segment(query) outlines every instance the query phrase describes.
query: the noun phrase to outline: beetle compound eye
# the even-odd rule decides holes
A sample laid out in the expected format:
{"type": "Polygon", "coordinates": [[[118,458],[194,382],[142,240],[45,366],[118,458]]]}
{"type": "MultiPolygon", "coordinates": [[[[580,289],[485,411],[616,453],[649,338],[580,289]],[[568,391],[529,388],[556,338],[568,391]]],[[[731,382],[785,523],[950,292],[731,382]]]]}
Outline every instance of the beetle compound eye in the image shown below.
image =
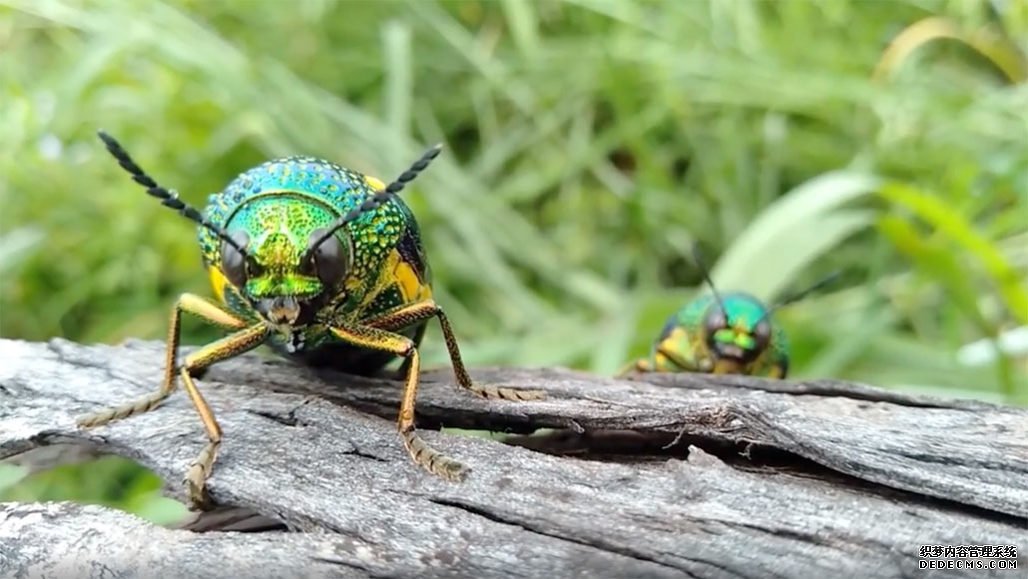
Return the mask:
{"type": "MultiPolygon", "coordinates": [[[[331,235],[315,247],[308,247],[311,262],[309,266],[326,287],[334,287],[343,279],[350,269],[352,256],[350,248],[341,241],[338,235],[331,235]]],[[[325,233],[327,229],[317,229],[311,233],[309,243],[314,243],[325,233]]]]}
{"type": "Polygon", "coordinates": [[[708,330],[713,331],[724,328],[728,325],[724,311],[720,307],[716,307],[711,309],[705,320],[705,324],[708,330]]]}
{"type": "Polygon", "coordinates": [[[754,333],[757,343],[763,345],[769,343],[771,332],[771,328],[769,323],[765,320],[760,322],[756,327],[754,333]]]}
{"type": "MultiPolygon", "coordinates": [[[[221,248],[221,264],[222,270],[230,283],[237,287],[241,287],[246,283],[247,277],[247,261],[246,257],[228,242],[223,241],[221,248]]],[[[249,238],[246,232],[240,230],[231,234],[231,238],[242,247],[246,247],[249,241],[249,238]]]]}

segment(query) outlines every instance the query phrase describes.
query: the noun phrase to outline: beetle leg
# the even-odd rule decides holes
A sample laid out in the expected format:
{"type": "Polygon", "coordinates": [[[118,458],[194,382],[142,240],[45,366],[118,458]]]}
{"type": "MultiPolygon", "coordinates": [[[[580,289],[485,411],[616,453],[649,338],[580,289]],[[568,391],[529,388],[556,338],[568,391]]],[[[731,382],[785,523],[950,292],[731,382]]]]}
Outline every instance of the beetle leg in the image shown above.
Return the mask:
{"type": "Polygon", "coordinates": [[[190,486],[190,497],[196,505],[200,503],[202,483],[208,475],[222,434],[209,407],[197,389],[191,375],[218,361],[237,355],[262,343],[267,331],[263,325],[247,328],[245,322],[202,297],[187,293],[180,296],[172,311],[166,352],[165,375],[159,390],[117,407],[107,408],[79,418],[77,422],[80,427],[90,428],[153,410],[174,391],[180,333],[181,316],[183,312],[192,314],[212,324],[240,331],[204,347],[187,357],[180,373],[187,391],[203,422],[208,435],[209,443],[191,467],[187,476],[190,486]],[[199,473],[194,472],[198,464],[201,468],[199,473]]]}
{"type": "Polygon", "coordinates": [[[411,339],[380,328],[365,326],[336,326],[329,329],[338,339],[355,346],[392,353],[409,361],[408,369],[398,417],[398,429],[407,450],[414,462],[430,472],[448,480],[461,481],[468,472],[467,467],[432,448],[417,433],[415,427],[415,401],[419,382],[420,358],[417,348],[411,339]]]}
{"type": "Polygon", "coordinates": [[[369,325],[378,328],[393,328],[404,327],[435,316],[439,322],[458,385],[463,388],[483,398],[519,401],[545,399],[545,392],[538,390],[524,390],[509,388],[478,385],[474,384],[464,365],[454,333],[444,312],[434,301],[429,300],[405,306],[365,322],[369,325]]]}
{"type": "MultiPolygon", "coordinates": [[[[405,378],[409,371],[411,363],[412,363],[411,358],[405,358],[402,363],[396,374],[395,379],[401,380],[405,378]]],[[[427,330],[427,324],[422,324],[418,329],[416,333],[412,338],[415,347],[419,347],[427,330]]]]}
{"type": "Polygon", "coordinates": [[[769,369],[766,372],[766,376],[770,378],[781,379],[785,379],[788,371],[788,362],[779,361],[771,364],[769,369]]]}
{"type": "Polygon", "coordinates": [[[222,438],[222,431],[210,407],[195,384],[193,374],[216,363],[239,355],[255,348],[264,342],[268,333],[267,327],[261,323],[240,330],[226,337],[205,346],[187,356],[179,373],[185,389],[201,420],[208,438],[208,443],[189,467],[184,481],[187,485],[190,498],[194,505],[201,505],[205,503],[204,488],[212,470],[222,438]]]}
{"type": "Polygon", "coordinates": [[[635,373],[646,373],[654,371],[651,363],[648,359],[642,358],[631,363],[627,364],[615,374],[615,378],[623,378],[635,373]]]}
{"type": "Polygon", "coordinates": [[[212,324],[231,329],[245,328],[246,323],[213,303],[197,295],[187,293],[181,295],[173,308],[170,320],[167,344],[164,378],[159,390],[122,405],[101,410],[78,418],[77,422],[80,427],[93,427],[153,410],[175,390],[175,373],[177,362],[177,350],[179,345],[181,314],[184,312],[192,314],[212,324]]]}

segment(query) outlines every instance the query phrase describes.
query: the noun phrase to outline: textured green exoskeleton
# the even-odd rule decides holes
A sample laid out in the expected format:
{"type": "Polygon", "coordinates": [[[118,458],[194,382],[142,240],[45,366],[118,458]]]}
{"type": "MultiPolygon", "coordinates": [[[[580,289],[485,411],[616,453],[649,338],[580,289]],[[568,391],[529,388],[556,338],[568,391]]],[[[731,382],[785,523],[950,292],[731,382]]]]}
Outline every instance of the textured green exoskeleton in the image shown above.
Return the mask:
{"type": "Polygon", "coordinates": [[[192,294],[181,294],[171,313],[164,380],[156,392],[121,406],[100,411],[78,419],[81,426],[92,427],[154,409],[173,392],[178,376],[199,414],[209,441],[190,468],[185,478],[193,505],[202,506],[206,501],[205,489],[222,437],[221,429],[193,379],[206,367],[266,344],[282,355],[309,365],[328,366],[351,374],[372,375],[397,358],[404,360],[399,372],[406,378],[397,424],[404,445],[416,464],[448,480],[462,480],[468,468],[430,447],[415,431],[415,403],[420,365],[418,349],[430,318],[438,319],[459,386],[479,396],[511,400],[542,399],[542,392],[474,385],[465,368],[449,320],[433,299],[430,270],[414,216],[397,194],[438,156],[441,147],[434,147],[390,185],[335,164],[315,158],[293,157],[268,161],[237,176],[222,192],[212,195],[203,213],[177,199],[177,194],[162,187],[140,169],[118,142],[101,130],[100,137],[120,165],[153,197],[199,225],[199,244],[217,302],[192,294]],[[195,351],[177,364],[181,313],[187,312],[226,330],[227,336],[195,351]]]}
{"type": "Polygon", "coordinates": [[[833,274],[802,291],[794,294],[769,307],[752,295],[743,292],[719,293],[714,286],[697,252],[694,257],[712,293],[691,300],[670,316],[647,356],[628,365],[618,375],[623,376],[635,372],[738,374],[784,379],[788,374],[790,357],[789,346],[785,332],[772,318],[773,312],[782,306],[795,302],[832,281],[838,274],[833,274]]]}

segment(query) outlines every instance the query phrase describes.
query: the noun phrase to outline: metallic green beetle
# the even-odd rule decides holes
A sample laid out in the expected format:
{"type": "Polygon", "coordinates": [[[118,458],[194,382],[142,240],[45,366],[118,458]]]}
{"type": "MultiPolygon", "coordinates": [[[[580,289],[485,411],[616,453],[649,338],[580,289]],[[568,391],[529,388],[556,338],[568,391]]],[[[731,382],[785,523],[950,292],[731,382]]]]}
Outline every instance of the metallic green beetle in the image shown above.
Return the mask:
{"type": "Polygon", "coordinates": [[[193,294],[181,294],[171,313],[164,379],[158,391],[118,407],[105,409],[79,419],[80,426],[92,427],[154,409],[175,390],[176,373],[201,418],[209,441],[186,473],[189,496],[195,506],[204,506],[208,499],[205,490],[223,436],[220,427],[194,380],[204,368],[266,344],[282,355],[310,365],[329,366],[351,374],[372,375],[397,358],[404,359],[400,371],[406,380],[397,422],[403,443],[416,464],[447,480],[461,481],[470,469],[430,447],[415,431],[415,403],[420,365],[418,349],[430,318],[438,318],[458,384],[475,395],[493,399],[527,400],[544,398],[543,392],[475,385],[466,371],[449,320],[433,299],[430,271],[414,216],[397,194],[437,157],[442,147],[432,147],[391,185],[315,157],[293,157],[271,160],[239,175],[222,192],[212,195],[203,214],[148,177],[114,138],[101,131],[99,136],[115,159],[150,195],[199,225],[199,241],[217,303],[193,294]],[[184,311],[226,330],[228,335],[191,353],[178,365],[180,318],[184,311]]]}
{"type": "Polygon", "coordinates": [[[739,374],[781,379],[787,376],[789,368],[789,348],[785,332],[772,318],[773,312],[783,306],[797,301],[834,280],[838,274],[834,273],[813,285],[782,300],[770,308],[753,296],[744,292],[718,293],[697,251],[694,251],[694,257],[712,293],[692,300],[670,316],[647,356],[628,365],[618,375],[623,376],[636,372],[739,374]]]}

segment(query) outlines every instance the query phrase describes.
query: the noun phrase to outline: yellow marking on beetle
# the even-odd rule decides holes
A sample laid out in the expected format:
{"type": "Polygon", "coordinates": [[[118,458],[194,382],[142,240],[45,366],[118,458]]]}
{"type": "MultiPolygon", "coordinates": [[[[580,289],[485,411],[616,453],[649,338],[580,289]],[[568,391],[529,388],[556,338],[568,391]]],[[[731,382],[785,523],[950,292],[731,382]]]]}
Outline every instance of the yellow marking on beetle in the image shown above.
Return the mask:
{"type": "Polygon", "coordinates": [[[419,302],[429,300],[432,296],[432,292],[430,287],[422,282],[420,278],[411,265],[401,259],[396,265],[393,271],[393,275],[397,281],[405,300],[409,302],[419,302]]]}
{"type": "MultiPolygon", "coordinates": [[[[344,280],[343,285],[344,289],[347,294],[354,294],[360,290],[365,282],[358,275],[354,275],[352,271],[344,280]]],[[[377,293],[377,291],[372,291],[371,294],[377,293]]]]}
{"type": "Polygon", "coordinates": [[[689,333],[683,328],[675,326],[665,338],[658,343],[656,348],[658,356],[656,360],[658,367],[663,367],[672,368],[676,366],[680,366],[684,369],[693,368],[693,360],[690,352],[689,333]]]}
{"type": "MultiPolygon", "coordinates": [[[[393,286],[397,287],[405,304],[413,304],[430,300],[433,294],[431,288],[423,283],[410,264],[404,261],[397,250],[393,249],[385,259],[379,271],[381,272],[375,285],[365,293],[360,308],[364,308],[372,303],[380,293],[393,286]]],[[[350,291],[357,291],[360,287],[362,282],[351,277],[343,285],[350,291]]]]}
{"type": "Polygon", "coordinates": [[[365,175],[364,178],[366,182],[370,187],[376,191],[380,191],[385,189],[386,187],[385,183],[374,177],[369,176],[365,175]]]}
{"type": "Polygon", "coordinates": [[[645,364],[646,368],[651,368],[656,371],[670,371],[672,367],[668,358],[662,353],[658,351],[653,355],[654,364],[650,365],[647,360],[645,364]]]}
{"type": "Polygon", "coordinates": [[[683,328],[679,326],[675,326],[672,330],[661,342],[661,344],[673,344],[677,342],[681,342],[686,343],[688,340],[688,332],[683,328]]]}
{"type": "Polygon", "coordinates": [[[218,267],[211,265],[208,269],[209,277],[212,288],[219,301],[225,303],[224,295],[225,287],[228,282],[228,280],[218,267]]]}

